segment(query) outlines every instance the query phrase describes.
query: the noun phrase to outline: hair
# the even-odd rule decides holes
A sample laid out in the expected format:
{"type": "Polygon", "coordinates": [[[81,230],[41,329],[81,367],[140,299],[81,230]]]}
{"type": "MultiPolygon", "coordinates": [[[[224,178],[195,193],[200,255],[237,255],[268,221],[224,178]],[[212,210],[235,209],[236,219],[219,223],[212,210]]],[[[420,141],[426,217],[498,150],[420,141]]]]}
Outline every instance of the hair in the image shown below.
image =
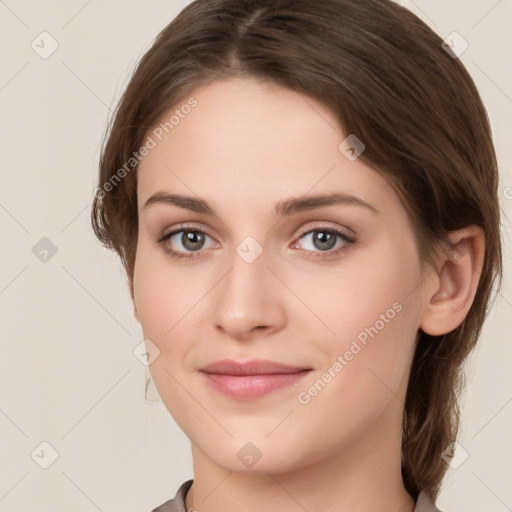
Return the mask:
{"type": "Polygon", "coordinates": [[[485,234],[485,255],[476,295],[464,321],[454,330],[442,336],[431,336],[419,331],[404,407],[401,454],[404,485],[414,498],[424,488],[437,498],[447,466],[440,454],[456,439],[459,427],[458,398],[463,387],[463,364],[478,339],[493,298],[493,287],[502,280],[502,263],[497,163],[487,114],[473,80],[461,62],[442,47],[442,39],[410,11],[388,0],[197,0],[188,5],[159,35],[137,66],[111,120],[103,144],[99,168],[100,184],[92,205],[92,223],[95,234],[106,247],[117,252],[132,283],[138,232],[137,189],[137,155],[150,129],[169,111],[198,87],[219,79],[246,77],[277,84],[320,101],[335,114],[346,134],[355,134],[366,146],[360,158],[392,183],[410,217],[422,264],[431,261],[436,249],[450,231],[473,225],[481,226],[485,234]]]}

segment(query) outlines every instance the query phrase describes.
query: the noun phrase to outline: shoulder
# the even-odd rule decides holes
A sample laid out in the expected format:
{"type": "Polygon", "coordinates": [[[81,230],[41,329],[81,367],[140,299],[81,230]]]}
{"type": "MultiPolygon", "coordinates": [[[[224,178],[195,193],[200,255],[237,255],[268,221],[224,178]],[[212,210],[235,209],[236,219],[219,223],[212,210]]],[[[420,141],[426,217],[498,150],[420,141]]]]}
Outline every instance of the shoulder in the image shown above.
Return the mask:
{"type": "Polygon", "coordinates": [[[414,512],[442,512],[436,507],[435,502],[432,496],[429,492],[425,491],[421,491],[418,496],[415,508],[414,507],[414,512]]]}
{"type": "Polygon", "coordinates": [[[187,512],[186,509],[185,497],[193,482],[193,480],[191,479],[186,481],[181,485],[176,494],[174,498],[164,503],[151,511],[152,512],[187,512]]]}

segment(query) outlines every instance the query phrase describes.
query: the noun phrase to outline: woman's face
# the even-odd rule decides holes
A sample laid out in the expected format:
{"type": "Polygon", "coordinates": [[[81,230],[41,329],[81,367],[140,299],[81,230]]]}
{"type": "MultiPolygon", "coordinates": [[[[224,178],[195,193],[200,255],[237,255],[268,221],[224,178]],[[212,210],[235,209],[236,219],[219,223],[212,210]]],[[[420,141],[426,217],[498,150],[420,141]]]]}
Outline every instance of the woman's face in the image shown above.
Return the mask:
{"type": "Polygon", "coordinates": [[[216,464],[232,471],[283,472],[322,460],[371,451],[387,442],[399,447],[403,403],[417,332],[428,295],[409,218],[392,187],[357,156],[360,145],[353,150],[331,112],[313,99],[284,88],[245,79],[215,82],[194,92],[161,120],[169,123],[148,133],[153,142],[138,170],[139,232],[133,286],[134,302],[150,354],[152,378],[168,410],[192,442],[193,447],[216,464]],[[226,359],[239,363],[257,360],[272,361],[294,367],[286,370],[264,365],[245,366],[245,377],[225,366],[203,372],[205,366],[226,359]]]}

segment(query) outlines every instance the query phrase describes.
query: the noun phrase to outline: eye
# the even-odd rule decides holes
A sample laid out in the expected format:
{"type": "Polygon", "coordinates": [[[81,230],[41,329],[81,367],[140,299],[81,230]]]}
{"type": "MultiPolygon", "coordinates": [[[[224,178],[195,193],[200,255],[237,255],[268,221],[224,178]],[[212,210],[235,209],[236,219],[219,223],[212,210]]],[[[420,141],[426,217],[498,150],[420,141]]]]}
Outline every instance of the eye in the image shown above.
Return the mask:
{"type": "Polygon", "coordinates": [[[164,250],[173,256],[178,257],[191,257],[194,253],[202,250],[211,248],[215,246],[215,241],[208,235],[202,231],[197,229],[179,229],[165,235],[157,242],[163,245],[164,250]]]}
{"type": "MultiPolygon", "coordinates": [[[[303,233],[292,246],[292,248],[298,248],[310,253],[309,256],[314,257],[330,256],[338,254],[347,249],[356,242],[355,240],[344,233],[332,228],[319,227],[315,229],[311,229],[303,233]]],[[[157,241],[167,253],[176,258],[187,258],[198,257],[201,251],[213,248],[218,244],[208,235],[202,230],[195,228],[186,228],[182,227],[164,235],[157,241]]]]}
{"type": "Polygon", "coordinates": [[[294,245],[295,247],[301,241],[300,245],[302,249],[316,253],[322,253],[337,254],[355,242],[355,240],[342,232],[331,228],[317,228],[303,233],[294,245]]]}

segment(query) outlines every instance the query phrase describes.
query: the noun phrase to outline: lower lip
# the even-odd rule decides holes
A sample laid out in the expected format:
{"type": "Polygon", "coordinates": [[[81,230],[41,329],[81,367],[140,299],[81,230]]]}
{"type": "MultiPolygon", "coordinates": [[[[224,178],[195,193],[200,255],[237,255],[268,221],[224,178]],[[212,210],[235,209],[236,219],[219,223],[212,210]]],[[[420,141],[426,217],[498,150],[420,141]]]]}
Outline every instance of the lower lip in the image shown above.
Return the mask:
{"type": "Polygon", "coordinates": [[[209,385],[214,389],[229,397],[240,400],[254,400],[260,398],[280,389],[293,385],[303,379],[305,375],[309,374],[311,370],[306,370],[295,373],[281,374],[252,375],[244,376],[217,374],[202,372],[206,377],[209,385]]]}

